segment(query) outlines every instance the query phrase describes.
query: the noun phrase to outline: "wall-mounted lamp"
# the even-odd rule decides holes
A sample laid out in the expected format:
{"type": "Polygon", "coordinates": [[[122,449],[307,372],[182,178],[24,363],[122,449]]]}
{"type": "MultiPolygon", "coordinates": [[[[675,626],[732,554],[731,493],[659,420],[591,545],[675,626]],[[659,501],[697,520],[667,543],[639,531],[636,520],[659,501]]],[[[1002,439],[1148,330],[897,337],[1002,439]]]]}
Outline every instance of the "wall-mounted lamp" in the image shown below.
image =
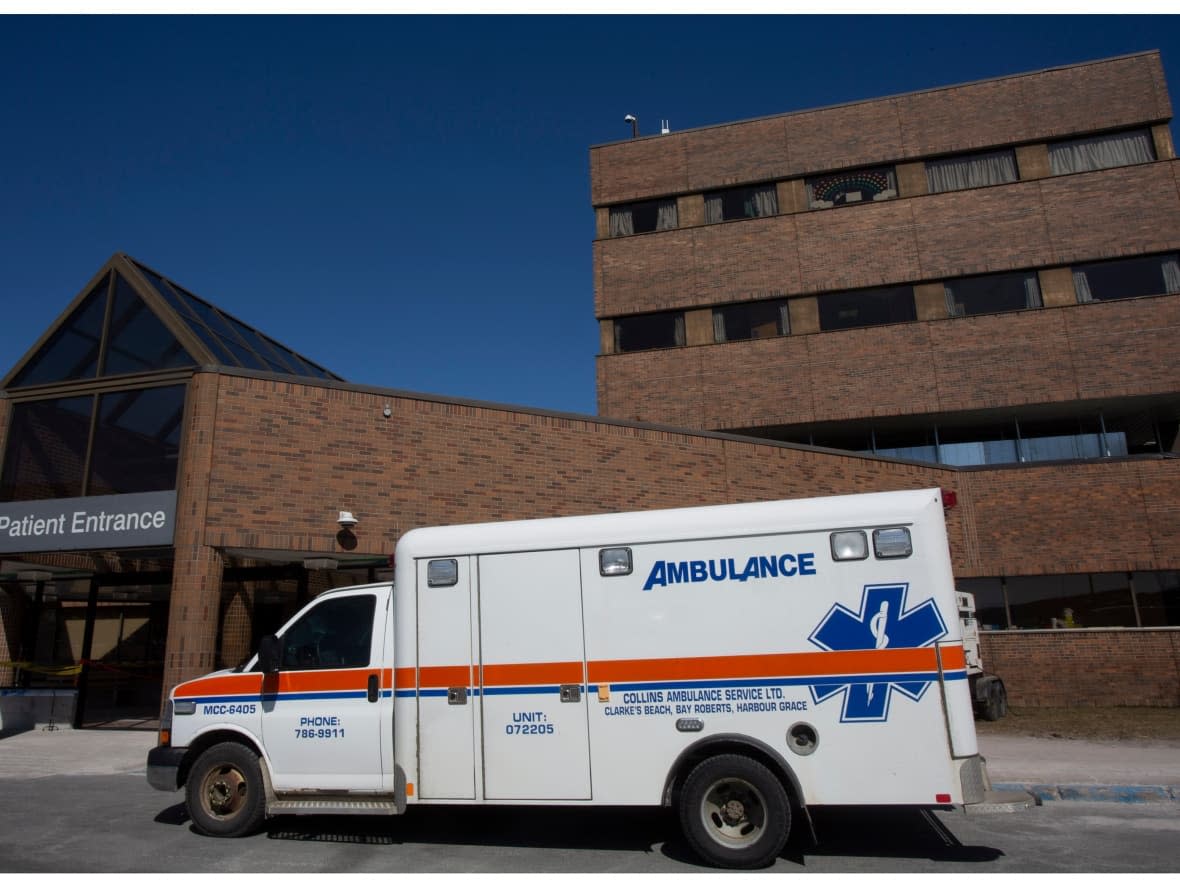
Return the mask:
{"type": "Polygon", "coordinates": [[[354,527],[358,524],[357,518],[349,511],[339,511],[338,523],[342,529],[350,529],[354,527]]]}
{"type": "Polygon", "coordinates": [[[387,403],[383,408],[382,413],[385,418],[390,418],[392,414],[392,410],[391,405],[387,403]]]}

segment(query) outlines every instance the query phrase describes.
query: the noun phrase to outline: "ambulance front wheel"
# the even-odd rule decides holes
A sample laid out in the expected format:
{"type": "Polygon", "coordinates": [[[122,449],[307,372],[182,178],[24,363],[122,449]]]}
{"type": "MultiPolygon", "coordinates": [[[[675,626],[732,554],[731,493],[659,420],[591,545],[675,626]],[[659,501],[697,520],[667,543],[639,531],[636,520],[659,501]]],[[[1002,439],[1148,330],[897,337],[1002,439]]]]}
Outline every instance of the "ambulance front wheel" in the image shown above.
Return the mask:
{"type": "Polygon", "coordinates": [[[259,757],[249,748],[239,743],[227,742],[213,746],[200,755],[189,774],[186,787],[186,804],[189,815],[196,828],[207,835],[230,837],[244,836],[256,830],[263,820],[265,807],[259,757]]]}
{"type": "Polygon", "coordinates": [[[679,809],[682,828],[690,845],[703,859],[717,866],[739,869],[762,867],[774,863],[788,839],[791,819],[789,800],[782,784],[761,762],[741,755],[720,755],[704,760],[693,769],[684,782],[679,809]]]}

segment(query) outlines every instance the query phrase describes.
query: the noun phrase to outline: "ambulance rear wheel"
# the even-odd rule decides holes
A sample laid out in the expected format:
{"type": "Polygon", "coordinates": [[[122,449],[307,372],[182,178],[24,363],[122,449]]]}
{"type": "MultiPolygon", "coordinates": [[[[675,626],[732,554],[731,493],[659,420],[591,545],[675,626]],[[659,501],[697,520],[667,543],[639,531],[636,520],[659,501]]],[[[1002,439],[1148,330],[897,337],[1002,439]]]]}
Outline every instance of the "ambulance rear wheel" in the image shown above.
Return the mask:
{"type": "Polygon", "coordinates": [[[779,855],[788,838],[791,819],[789,800],[782,784],[761,762],[741,755],[721,755],[704,760],[693,769],[684,782],[679,809],[682,828],[691,847],[706,861],[720,867],[746,869],[771,865],[779,855]]]}
{"type": "Polygon", "coordinates": [[[198,758],[189,775],[186,787],[186,804],[189,815],[196,828],[207,835],[230,837],[244,836],[256,830],[263,820],[265,807],[259,758],[252,750],[238,743],[226,742],[211,747],[198,758]]]}

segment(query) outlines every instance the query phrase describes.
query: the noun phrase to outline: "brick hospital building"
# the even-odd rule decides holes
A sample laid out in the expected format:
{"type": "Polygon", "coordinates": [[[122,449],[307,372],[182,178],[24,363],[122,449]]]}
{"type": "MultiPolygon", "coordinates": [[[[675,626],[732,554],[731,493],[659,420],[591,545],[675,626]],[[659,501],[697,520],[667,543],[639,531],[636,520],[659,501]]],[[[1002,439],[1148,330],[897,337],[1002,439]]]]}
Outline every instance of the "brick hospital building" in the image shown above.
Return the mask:
{"type": "Polygon", "coordinates": [[[947,517],[956,582],[977,595],[987,664],[1006,679],[1012,704],[1180,705],[1180,380],[1172,357],[1180,331],[1180,174],[1170,134],[1171,109],[1159,53],[1149,53],[596,146],[590,150],[595,314],[601,328],[597,418],[450,399],[348,383],[135,258],[118,253],[97,271],[0,385],[0,694],[63,693],[77,724],[155,715],[163,691],[180,680],[238,662],[317,591],[384,576],[397,538],[415,526],[937,486],[957,493],[947,517]]]}

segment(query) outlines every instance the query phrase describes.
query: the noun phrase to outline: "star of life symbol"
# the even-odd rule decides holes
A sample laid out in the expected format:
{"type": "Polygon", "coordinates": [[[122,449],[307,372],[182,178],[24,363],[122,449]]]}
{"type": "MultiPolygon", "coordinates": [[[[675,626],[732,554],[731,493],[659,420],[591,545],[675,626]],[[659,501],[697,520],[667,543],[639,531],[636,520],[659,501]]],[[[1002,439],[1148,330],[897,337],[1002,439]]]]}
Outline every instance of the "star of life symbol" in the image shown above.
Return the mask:
{"type": "MultiPolygon", "coordinates": [[[[928,599],[911,609],[905,610],[908,583],[884,585],[865,585],[859,613],[839,604],[833,606],[809,638],[812,643],[827,651],[846,651],[897,648],[915,648],[929,646],[948,632],[933,599],[928,599]]],[[[929,679],[910,681],[896,678],[901,674],[868,675],[860,680],[850,676],[846,682],[810,687],[816,705],[843,694],[842,722],[887,721],[890,700],[895,690],[917,702],[929,687],[929,679]]]]}

